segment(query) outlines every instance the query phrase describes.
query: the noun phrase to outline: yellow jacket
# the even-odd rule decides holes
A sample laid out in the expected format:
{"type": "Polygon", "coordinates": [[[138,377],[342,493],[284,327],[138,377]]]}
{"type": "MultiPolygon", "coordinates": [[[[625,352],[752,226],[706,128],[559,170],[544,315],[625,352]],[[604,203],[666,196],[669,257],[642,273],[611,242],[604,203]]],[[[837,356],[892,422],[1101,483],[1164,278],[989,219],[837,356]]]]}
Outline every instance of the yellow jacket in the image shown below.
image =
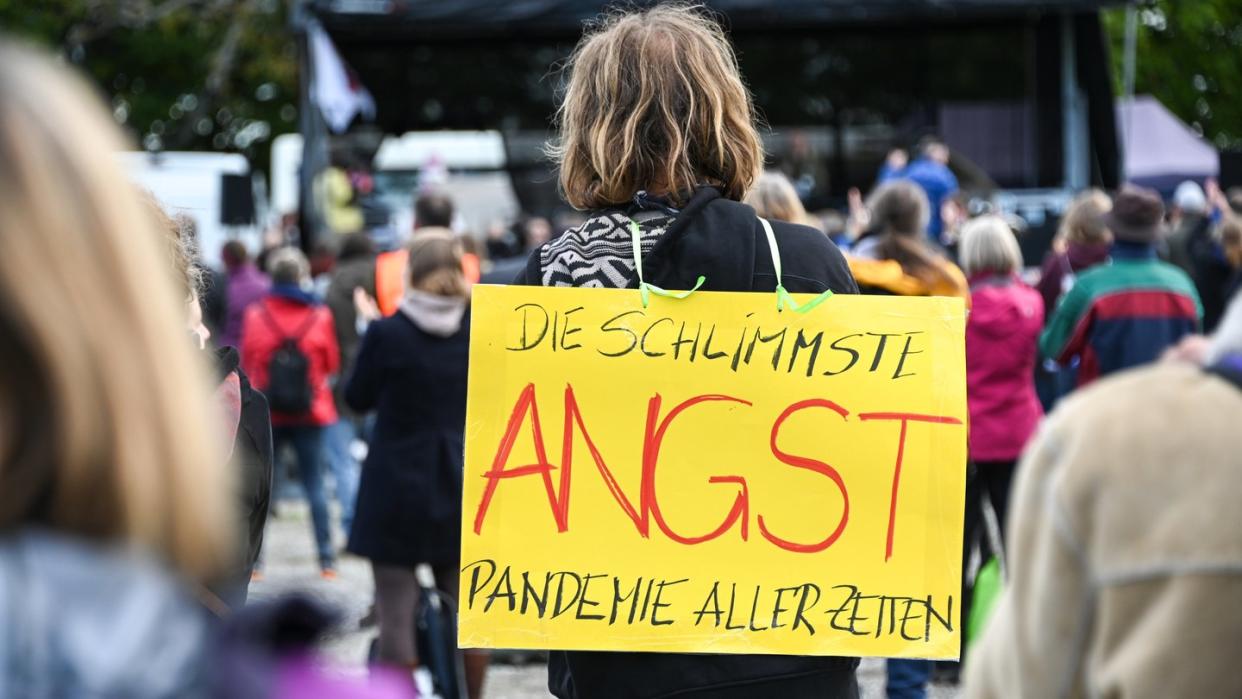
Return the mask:
{"type": "Polygon", "coordinates": [[[941,260],[942,269],[949,279],[930,285],[920,278],[907,274],[898,262],[891,260],[879,260],[856,257],[848,257],[849,267],[863,293],[868,293],[866,287],[901,296],[957,296],[969,300],[969,286],[964,275],[958,267],[947,260],[941,260]]]}

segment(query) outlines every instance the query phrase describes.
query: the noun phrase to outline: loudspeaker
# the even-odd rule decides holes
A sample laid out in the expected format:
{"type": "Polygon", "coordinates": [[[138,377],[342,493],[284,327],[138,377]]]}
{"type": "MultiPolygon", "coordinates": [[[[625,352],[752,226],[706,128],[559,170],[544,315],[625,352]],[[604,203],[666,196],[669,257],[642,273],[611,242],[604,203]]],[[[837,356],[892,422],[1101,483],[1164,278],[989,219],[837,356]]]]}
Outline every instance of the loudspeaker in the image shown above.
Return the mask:
{"type": "Polygon", "coordinates": [[[221,174],[221,191],[220,224],[225,225],[248,225],[255,223],[255,203],[250,175],[221,174]]]}

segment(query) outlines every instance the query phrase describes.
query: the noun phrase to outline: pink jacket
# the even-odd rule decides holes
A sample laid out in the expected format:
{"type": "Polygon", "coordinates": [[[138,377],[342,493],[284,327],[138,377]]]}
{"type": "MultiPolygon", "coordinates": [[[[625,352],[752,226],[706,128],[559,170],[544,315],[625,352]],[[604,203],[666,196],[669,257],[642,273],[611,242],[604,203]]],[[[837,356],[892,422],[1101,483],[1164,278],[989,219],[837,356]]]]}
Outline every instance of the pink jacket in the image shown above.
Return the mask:
{"type": "Polygon", "coordinates": [[[1044,413],[1035,392],[1033,373],[1037,356],[1037,345],[1044,318],[1043,302],[1039,293],[1016,278],[990,276],[971,280],[971,306],[966,331],[967,384],[970,417],[969,450],[973,461],[1008,461],[1018,459],[1044,413]]]}

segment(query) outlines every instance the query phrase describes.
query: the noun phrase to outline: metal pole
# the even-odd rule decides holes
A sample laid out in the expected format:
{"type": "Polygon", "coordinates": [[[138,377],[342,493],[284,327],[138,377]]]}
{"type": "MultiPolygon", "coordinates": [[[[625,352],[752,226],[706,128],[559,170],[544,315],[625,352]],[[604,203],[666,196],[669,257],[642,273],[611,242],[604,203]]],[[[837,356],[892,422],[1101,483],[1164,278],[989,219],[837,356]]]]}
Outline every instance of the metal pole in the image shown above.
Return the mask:
{"type": "Polygon", "coordinates": [[[1131,141],[1136,68],[1138,17],[1138,9],[1133,3],[1126,8],[1124,43],[1122,99],[1124,104],[1128,105],[1121,124],[1122,132],[1122,141],[1121,152],[1123,168],[1122,175],[1123,182],[1127,178],[1126,163],[1131,141]]]}
{"type": "Polygon", "coordinates": [[[1076,192],[1086,187],[1088,167],[1086,104],[1078,84],[1075,24],[1073,15],[1065,12],[1062,16],[1061,29],[1061,59],[1063,170],[1063,186],[1076,192]]]}

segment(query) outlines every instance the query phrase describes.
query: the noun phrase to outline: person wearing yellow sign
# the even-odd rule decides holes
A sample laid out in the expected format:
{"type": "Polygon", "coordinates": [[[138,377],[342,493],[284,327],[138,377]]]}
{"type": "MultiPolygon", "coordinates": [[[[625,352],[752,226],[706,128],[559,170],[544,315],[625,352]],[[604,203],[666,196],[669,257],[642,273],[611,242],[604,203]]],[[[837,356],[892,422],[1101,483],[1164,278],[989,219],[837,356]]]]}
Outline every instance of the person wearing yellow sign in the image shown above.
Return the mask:
{"type": "MultiPolygon", "coordinates": [[[[761,173],[764,155],[752,100],[741,79],[732,47],[716,21],[702,10],[680,6],[661,6],[643,11],[613,15],[581,40],[568,64],[567,89],[558,116],[560,136],[554,151],[560,162],[560,185],[569,204],[592,213],[586,223],[535,249],[515,283],[531,285],[639,289],[645,304],[651,294],[682,297],[690,290],[777,292],[782,307],[803,311],[832,293],[857,293],[858,289],[841,253],[825,236],[809,227],[762,219],[741,201],[761,173]],[[816,293],[820,297],[798,307],[790,293],[816,293]]],[[[622,697],[858,697],[854,658],[603,652],[553,652],[549,664],[549,691],[562,699],[622,697]]]]}

